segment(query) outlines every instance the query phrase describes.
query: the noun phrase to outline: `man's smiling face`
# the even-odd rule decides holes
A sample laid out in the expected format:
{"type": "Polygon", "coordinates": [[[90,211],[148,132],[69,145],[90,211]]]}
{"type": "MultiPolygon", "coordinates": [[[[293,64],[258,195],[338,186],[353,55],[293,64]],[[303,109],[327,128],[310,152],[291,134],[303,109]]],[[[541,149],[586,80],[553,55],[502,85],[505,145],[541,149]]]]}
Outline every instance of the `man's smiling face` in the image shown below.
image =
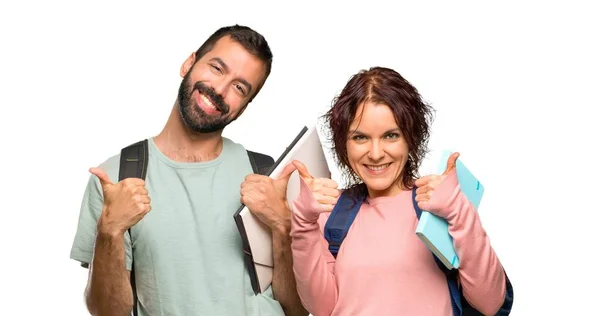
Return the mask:
{"type": "Polygon", "coordinates": [[[178,96],[180,114],[184,122],[189,129],[197,133],[209,133],[221,130],[241,115],[257,89],[266,78],[265,65],[260,59],[249,52],[240,44],[226,36],[217,41],[212,49],[197,61],[193,55],[188,58],[182,66],[181,73],[183,77],[178,96]]]}

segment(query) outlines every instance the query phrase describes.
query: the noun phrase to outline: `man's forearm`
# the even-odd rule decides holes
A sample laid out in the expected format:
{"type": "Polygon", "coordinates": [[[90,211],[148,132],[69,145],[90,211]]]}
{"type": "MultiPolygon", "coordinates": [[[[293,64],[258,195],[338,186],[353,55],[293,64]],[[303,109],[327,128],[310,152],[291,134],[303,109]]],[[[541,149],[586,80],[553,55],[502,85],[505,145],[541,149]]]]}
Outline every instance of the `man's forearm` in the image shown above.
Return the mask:
{"type": "Polygon", "coordinates": [[[292,266],[291,239],[289,235],[289,227],[273,230],[272,236],[273,242],[273,250],[274,268],[272,286],[274,297],[281,305],[286,316],[304,316],[308,315],[301,302],[297,292],[296,284],[292,266]]]}
{"type": "Polygon", "coordinates": [[[133,304],[133,295],[130,285],[129,272],[125,266],[125,261],[124,238],[122,234],[111,234],[99,232],[97,236],[94,254],[94,258],[91,267],[91,273],[86,296],[86,302],[89,310],[92,315],[130,315],[133,304]]]}

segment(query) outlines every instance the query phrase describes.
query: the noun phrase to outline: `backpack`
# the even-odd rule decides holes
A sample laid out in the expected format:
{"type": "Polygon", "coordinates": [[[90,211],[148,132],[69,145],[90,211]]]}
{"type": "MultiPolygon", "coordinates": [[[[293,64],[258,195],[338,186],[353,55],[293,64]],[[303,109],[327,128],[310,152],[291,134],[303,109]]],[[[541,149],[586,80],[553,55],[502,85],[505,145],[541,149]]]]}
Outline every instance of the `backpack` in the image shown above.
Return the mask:
{"type": "MultiPolygon", "coordinates": [[[[364,196],[359,198],[356,202],[344,191],[339,198],[326,223],[324,230],[324,235],[329,245],[329,249],[333,256],[337,259],[337,254],[365,198],[364,196]]],[[[440,260],[432,253],[434,259],[437,265],[446,275],[452,306],[454,316],[476,316],[483,315],[468,303],[458,285],[458,270],[454,269],[450,270],[446,268],[440,260]]],[[[506,290],[504,302],[499,310],[495,315],[503,316],[509,314],[512,308],[513,300],[513,287],[505,272],[506,290]]],[[[420,219],[422,211],[419,207],[415,199],[416,195],[416,186],[412,191],[412,199],[417,218],[420,219]]]]}
{"type": "MultiPolygon", "coordinates": [[[[120,181],[126,178],[139,178],[145,180],[148,164],[148,139],[143,140],[125,147],[121,150],[119,171],[119,181],[120,181]]],[[[274,163],[273,157],[256,152],[246,151],[254,173],[265,175],[274,163]]],[[[133,255],[133,248],[132,251],[132,261],[130,278],[133,296],[133,306],[132,315],[137,316],[137,297],[134,268],[133,255]]],[[[131,227],[128,231],[131,237],[131,227]]]]}

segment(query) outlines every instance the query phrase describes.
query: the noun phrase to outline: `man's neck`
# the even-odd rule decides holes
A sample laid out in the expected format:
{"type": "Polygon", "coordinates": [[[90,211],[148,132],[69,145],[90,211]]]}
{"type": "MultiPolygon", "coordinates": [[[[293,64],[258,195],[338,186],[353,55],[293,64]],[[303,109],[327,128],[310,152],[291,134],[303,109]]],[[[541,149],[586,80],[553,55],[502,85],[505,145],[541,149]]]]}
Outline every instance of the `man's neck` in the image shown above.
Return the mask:
{"type": "Polygon", "coordinates": [[[162,130],[154,139],[155,144],[162,153],[174,161],[183,162],[196,162],[209,161],[218,157],[222,151],[223,143],[221,131],[211,133],[201,134],[196,133],[188,129],[183,122],[178,111],[178,105],[175,104],[167,122],[162,130]]]}

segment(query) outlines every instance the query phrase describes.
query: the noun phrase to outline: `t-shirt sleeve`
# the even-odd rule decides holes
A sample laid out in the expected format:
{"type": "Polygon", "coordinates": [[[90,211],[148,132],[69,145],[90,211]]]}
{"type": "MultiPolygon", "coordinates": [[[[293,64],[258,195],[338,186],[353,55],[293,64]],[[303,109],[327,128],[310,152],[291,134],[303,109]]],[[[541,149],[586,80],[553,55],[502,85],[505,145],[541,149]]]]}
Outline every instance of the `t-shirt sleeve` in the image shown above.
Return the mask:
{"type": "MultiPolygon", "coordinates": [[[[70,254],[70,258],[80,262],[82,266],[88,268],[93,258],[97,227],[97,222],[101,214],[103,206],[103,195],[101,186],[99,181],[95,175],[91,175],[88,181],[83,197],[81,205],[75,237],[72,246],[70,254]]],[[[132,255],[131,254],[131,244],[129,232],[126,232],[124,236],[125,259],[126,269],[131,270],[132,255]]]]}

